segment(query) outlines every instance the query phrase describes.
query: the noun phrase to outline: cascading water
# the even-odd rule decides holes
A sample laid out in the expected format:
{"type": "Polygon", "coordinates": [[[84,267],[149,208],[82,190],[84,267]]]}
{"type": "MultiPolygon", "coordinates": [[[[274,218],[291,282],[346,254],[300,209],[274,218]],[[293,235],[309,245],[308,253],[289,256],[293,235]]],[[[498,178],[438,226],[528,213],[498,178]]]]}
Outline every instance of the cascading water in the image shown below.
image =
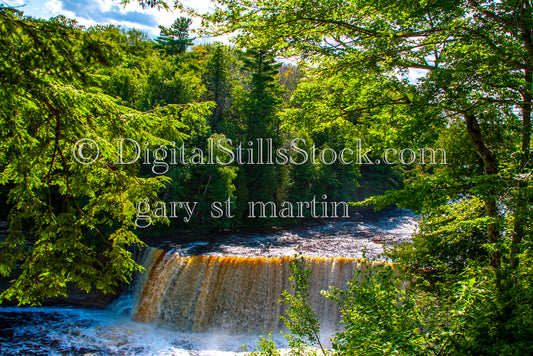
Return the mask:
{"type": "MultiPolygon", "coordinates": [[[[287,306],[277,302],[283,289],[289,289],[290,260],[299,252],[307,256],[305,260],[312,272],[310,278],[311,302],[320,319],[325,338],[338,326],[339,315],[336,305],[325,300],[318,292],[331,286],[342,287],[351,277],[355,269],[364,267],[364,263],[358,259],[366,250],[366,256],[373,258],[381,253],[383,244],[399,243],[408,240],[416,226],[415,217],[408,211],[393,210],[380,214],[372,219],[333,222],[327,225],[263,234],[233,235],[211,241],[176,242],[172,239],[162,244],[168,252],[162,249],[148,248],[139,251],[136,260],[145,267],[145,272],[136,276],[131,288],[105,310],[59,306],[39,308],[0,307],[0,355],[158,355],[231,355],[242,354],[243,344],[247,345],[246,350],[251,351],[262,333],[282,328],[279,318],[287,306]]],[[[273,337],[280,347],[287,347],[286,340],[275,332],[273,337]]]]}
{"type": "MultiPolygon", "coordinates": [[[[254,258],[205,256],[181,256],[176,253],[168,253],[158,249],[148,249],[143,259],[146,271],[139,281],[132,315],[135,320],[184,331],[200,332],[210,330],[223,330],[238,333],[262,333],[281,329],[280,315],[284,312],[286,305],[278,302],[283,290],[290,290],[289,276],[291,272],[289,264],[293,257],[254,258]]],[[[353,275],[354,269],[361,266],[363,262],[357,259],[308,257],[304,259],[311,270],[310,281],[311,302],[323,325],[332,328],[339,321],[339,313],[335,304],[320,296],[320,290],[325,290],[332,286],[343,288],[353,275]]]]}

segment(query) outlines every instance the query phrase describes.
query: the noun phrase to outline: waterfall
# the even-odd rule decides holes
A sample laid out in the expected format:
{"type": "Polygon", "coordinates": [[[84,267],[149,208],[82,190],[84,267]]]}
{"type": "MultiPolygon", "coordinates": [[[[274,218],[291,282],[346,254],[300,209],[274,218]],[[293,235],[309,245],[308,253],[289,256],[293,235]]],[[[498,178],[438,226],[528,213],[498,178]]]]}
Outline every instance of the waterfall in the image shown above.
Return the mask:
{"type": "MultiPolygon", "coordinates": [[[[290,268],[289,264],[293,257],[252,258],[225,256],[182,256],[178,254],[157,249],[147,248],[142,258],[142,263],[146,271],[138,278],[132,315],[135,320],[184,331],[200,332],[210,330],[218,330],[235,333],[251,333],[281,330],[280,316],[284,313],[286,306],[278,301],[283,290],[290,290],[290,268]]],[[[340,318],[337,306],[320,295],[320,290],[327,290],[331,285],[342,289],[352,277],[355,268],[360,268],[364,263],[360,260],[345,258],[306,257],[305,261],[311,270],[310,283],[311,303],[321,322],[323,327],[335,328],[340,318]]]]}

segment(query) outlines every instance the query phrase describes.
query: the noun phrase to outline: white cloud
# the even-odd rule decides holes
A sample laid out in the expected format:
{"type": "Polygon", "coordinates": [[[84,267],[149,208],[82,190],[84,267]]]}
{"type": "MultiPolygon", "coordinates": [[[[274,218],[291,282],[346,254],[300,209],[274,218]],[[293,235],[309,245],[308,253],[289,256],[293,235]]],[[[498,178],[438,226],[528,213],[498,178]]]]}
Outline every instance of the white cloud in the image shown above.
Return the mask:
{"type": "Polygon", "coordinates": [[[25,2],[24,0],[11,0],[6,2],[7,5],[15,7],[20,6],[26,3],[25,2]]]}
{"type": "Polygon", "coordinates": [[[112,11],[114,7],[118,6],[116,1],[108,0],[95,0],[96,5],[97,4],[100,11],[105,12],[112,11]]]}
{"type": "Polygon", "coordinates": [[[56,16],[62,12],[62,5],[61,1],[57,0],[50,0],[44,4],[44,15],[48,17],[56,16]]]}
{"type": "MultiPolygon", "coordinates": [[[[160,32],[158,25],[170,27],[176,18],[188,15],[176,9],[167,10],[147,7],[143,9],[136,0],[132,0],[124,7],[119,0],[94,0],[88,1],[64,0],[11,0],[11,4],[25,3],[23,10],[28,15],[40,18],[48,18],[61,15],[77,20],[82,26],[91,26],[99,24],[113,24],[125,27],[138,29],[146,32],[152,37],[157,37],[160,32]]],[[[201,13],[212,11],[213,7],[210,0],[183,0],[184,5],[191,7],[201,13]]],[[[229,43],[229,35],[215,38],[198,38],[195,43],[217,42],[229,43]]],[[[200,28],[201,23],[200,18],[193,18],[192,29],[200,28]]],[[[172,6],[174,0],[166,0],[172,6]]]]}
{"type": "Polygon", "coordinates": [[[42,13],[42,17],[47,18],[54,17],[60,15],[62,15],[72,19],[76,19],[76,20],[80,25],[88,27],[93,26],[99,24],[95,21],[90,19],[76,16],[74,12],[63,9],[62,2],[59,0],[48,0],[44,5],[42,13]]]}

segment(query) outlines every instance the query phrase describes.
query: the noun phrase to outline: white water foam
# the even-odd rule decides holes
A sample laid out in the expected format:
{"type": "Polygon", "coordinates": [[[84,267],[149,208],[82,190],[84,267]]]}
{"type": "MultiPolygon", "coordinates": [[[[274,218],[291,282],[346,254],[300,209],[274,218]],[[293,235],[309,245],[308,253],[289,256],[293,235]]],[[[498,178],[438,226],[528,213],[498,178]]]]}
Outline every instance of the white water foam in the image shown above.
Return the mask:
{"type": "MultiPolygon", "coordinates": [[[[189,333],[170,330],[132,321],[127,313],[117,314],[117,306],[128,304],[120,299],[106,310],[60,307],[27,308],[17,307],[0,307],[0,355],[152,355],[164,356],[177,355],[212,356],[219,355],[240,355],[253,350],[259,339],[259,335],[230,335],[215,332],[189,333]]],[[[280,346],[287,346],[283,338],[277,334],[275,338],[280,346]]]]}

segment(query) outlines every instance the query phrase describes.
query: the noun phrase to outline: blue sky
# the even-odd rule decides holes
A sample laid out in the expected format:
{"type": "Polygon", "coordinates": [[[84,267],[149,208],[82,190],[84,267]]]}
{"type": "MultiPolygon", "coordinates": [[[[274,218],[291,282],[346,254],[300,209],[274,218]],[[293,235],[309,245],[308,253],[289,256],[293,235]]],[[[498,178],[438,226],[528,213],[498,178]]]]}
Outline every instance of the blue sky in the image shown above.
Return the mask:
{"type": "MultiPolygon", "coordinates": [[[[115,24],[130,28],[135,28],[146,32],[152,37],[156,37],[159,33],[158,25],[169,27],[176,18],[182,15],[178,10],[171,10],[171,11],[152,9],[143,9],[135,0],[131,0],[130,4],[125,7],[120,4],[120,0],[93,0],[87,1],[65,0],[0,0],[0,2],[12,6],[16,6],[26,14],[34,17],[47,19],[54,16],[63,15],[77,20],[81,25],[88,26],[99,24],[115,24]]],[[[186,0],[183,4],[192,6],[196,9],[204,12],[209,10],[210,4],[210,0],[186,0]]],[[[193,21],[193,27],[199,26],[199,20],[193,21]]]]}

